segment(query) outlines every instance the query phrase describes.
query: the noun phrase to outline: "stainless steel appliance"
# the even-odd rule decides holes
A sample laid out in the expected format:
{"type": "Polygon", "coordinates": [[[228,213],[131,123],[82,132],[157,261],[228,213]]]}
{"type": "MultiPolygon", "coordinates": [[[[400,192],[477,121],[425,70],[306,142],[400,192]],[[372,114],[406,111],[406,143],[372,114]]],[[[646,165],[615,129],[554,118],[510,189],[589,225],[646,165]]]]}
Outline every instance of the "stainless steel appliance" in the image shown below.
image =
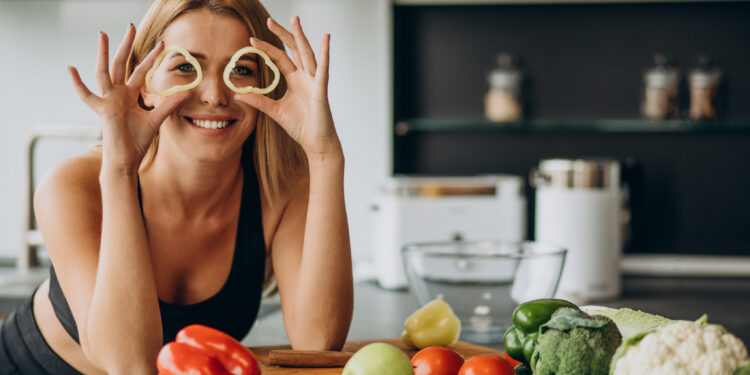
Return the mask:
{"type": "Polygon", "coordinates": [[[536,187],[535,230],[535,241],[563,246],[569,250],[557,294],[560,297],[579,302],[617,297],[620,292],[620,260],[623,249],[624,197],[620,176],[620,165],[618,161],[609,159],[547,159],[540,162],[538,168],[533,173],[532,184],[536,187]]]}

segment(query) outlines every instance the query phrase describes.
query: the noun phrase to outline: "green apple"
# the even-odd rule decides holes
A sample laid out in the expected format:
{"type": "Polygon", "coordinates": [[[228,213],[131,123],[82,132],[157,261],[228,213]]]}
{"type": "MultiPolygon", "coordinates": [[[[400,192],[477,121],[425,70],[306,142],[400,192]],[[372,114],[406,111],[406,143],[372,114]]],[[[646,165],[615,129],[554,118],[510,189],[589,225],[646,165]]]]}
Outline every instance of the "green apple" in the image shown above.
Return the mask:
{"type": "Polygon", "coordinates": [[[414,375],[413,368],[409,358],[402,350],[392,345],[385,343],[372,343],[363,347],[354,354],[346,364],[341,375],[414,375]]]}

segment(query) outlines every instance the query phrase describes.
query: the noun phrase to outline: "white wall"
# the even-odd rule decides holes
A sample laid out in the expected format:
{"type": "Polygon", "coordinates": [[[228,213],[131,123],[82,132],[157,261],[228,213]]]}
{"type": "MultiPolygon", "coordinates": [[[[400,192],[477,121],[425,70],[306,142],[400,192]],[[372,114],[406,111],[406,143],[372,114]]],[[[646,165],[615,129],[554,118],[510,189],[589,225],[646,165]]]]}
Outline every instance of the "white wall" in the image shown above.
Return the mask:
{"type": "Polygon", "coordinates": [[[354,261],[360,263],[368,258],[372,241],[370,208],[379,183],[391,173],[391,160],[392,150],[389,126],[392,117],[390,102],[391,62],[389,42],[390,2],[386,0],[297,0],[292,3],[292,12],[300,16],[303,27],[314,48],[318,48],[320,34],[331,33],[331,55],[330,100],[338,132],[343,144],[346,159],[345,187],[354,261]]]}
{"type": "MultiPolygon", "coordinates": [[[[26,140],[34,124],[46,122],[97,124],[97,116],[81,103],[73,89],[66,68],[69,64],[77,66],[86,82],[92,83],[98,36],[100,30],[107,32],[113,40],[120,41],[129,22],[138,23],[148,5],[146,0],[112,0],[108,1],[64,0],[2,0],[0,4],[0,129],[3,135],[0,139],[0,173],[2,177],[2,193],[0,197],[0,257],[16,256],[21,244],[24,180],[26,175],[24,161],[26,140]]],[[[50,142],[40,142],[37,167],[44,170],[61,159],[79,152],[87,146],[80,142],[50,142]]]]}
{"type": "MultiPolygon", "coordinates": [[[[14,256],[18,252],[22,230],[23,191],[25,142],[31,126],[43,122],[55,122],[97,124],[97,117],[79,101],[72,88],[66,69],[69,64],[78,67],[86,83],[94,83],[93,73],[99,29],[108,32],[112,43],[119,43],[129,21],[138,24],[150,2],[146,0],[116,0],[100,1],[78,0],[0,0],[0,128],[4,136],[0,137],[0,174],[3,178],[0,200],[0,257],[14,256]]],[[[320,36],[325,32],[332,33],[330,95],[333,113],[346,156],[346,195],[355,263],[367,259],[371,236],[369,207],[378,182],[390,174],[391,152],[389,129],[390,114],[390,50],[387,43],[389,0],[265,0],[268,10],[278,22],[287,25],[292,15],[298,14],[316,52],[320,36]]],[[[40,143],[37,167],[44,171],[61,159],[76,153],[86,147],[80,142],[49,141],[40,143]]]]}

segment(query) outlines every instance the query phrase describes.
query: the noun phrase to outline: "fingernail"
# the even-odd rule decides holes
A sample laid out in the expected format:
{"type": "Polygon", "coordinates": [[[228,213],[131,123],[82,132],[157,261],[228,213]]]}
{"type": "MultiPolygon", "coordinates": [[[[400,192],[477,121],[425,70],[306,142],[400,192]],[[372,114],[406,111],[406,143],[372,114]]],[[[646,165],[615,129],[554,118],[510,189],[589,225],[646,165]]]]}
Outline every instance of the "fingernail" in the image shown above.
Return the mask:
{"type": "Polygon", "coordinates": [[[269,17],[268,20],[273,23],[277,23],[276,22],[272,17],[269,17]]]}
{"type": "Polygon", "coordinates": [[[250,41],[256,42],[260,42],[260,39],[253,37],[249,38],[252,40],[250,41]]]}

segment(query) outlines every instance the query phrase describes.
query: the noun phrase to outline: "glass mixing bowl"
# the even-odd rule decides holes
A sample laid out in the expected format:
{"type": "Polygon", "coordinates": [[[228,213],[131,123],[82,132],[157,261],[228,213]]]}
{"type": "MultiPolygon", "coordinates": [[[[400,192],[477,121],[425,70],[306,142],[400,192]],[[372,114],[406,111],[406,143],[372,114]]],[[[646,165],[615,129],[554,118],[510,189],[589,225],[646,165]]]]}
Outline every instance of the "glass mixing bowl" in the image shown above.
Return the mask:
{"type": "Polygon", "coordinates": [[[512,324],[512,313],[518,304],[538,298],[551,298],[555,294],[564,264],[566,252],[562,247],[530,242],[502,242],[487,241],[479,242],[416,243],[404,245],[402,253],[410,290],[421,306],[434,299],[442,299],[450,305],[462,323],[461,340],[479,343],[501,343],[505,332],[512,324]]]}

